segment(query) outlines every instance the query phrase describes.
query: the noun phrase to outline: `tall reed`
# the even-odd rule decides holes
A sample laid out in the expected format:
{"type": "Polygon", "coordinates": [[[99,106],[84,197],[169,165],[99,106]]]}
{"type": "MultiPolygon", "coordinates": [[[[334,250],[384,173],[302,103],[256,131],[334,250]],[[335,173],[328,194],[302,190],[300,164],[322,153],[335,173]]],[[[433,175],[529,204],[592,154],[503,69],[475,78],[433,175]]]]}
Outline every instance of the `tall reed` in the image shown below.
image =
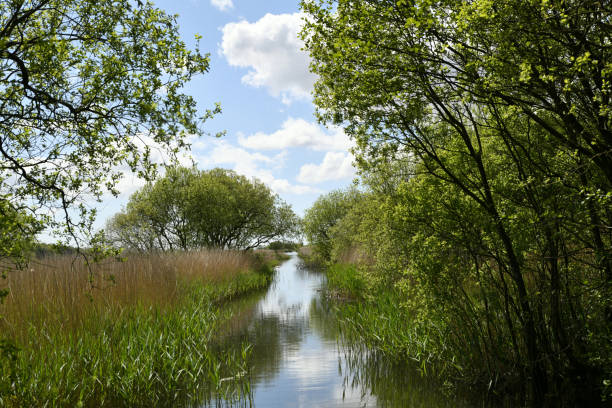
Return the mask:
{"type": "Polygon", "coordinates": [[[123,261],[111,260],[89,266],[81,259],[70,256],[51,256],[31,262],[27,269],[9,272],[7,277],[0,285],[9,290],[9,295],[0,307],[0,340],[8,340],[17,346],[17,351],[9,350],[0,359],[0,406],[173,406],[209,400],[219,393],[238,395],[244,392],[245,383],[238,381],[245,374],[249,346],[230,352],[215,347],[215,338],[221,323],[228,317],[220,305],[223,300],[265,286],[270,280],[270,269],[252,254],[229,251],[200,251],[171,254],[127,255],[123,261]]]}

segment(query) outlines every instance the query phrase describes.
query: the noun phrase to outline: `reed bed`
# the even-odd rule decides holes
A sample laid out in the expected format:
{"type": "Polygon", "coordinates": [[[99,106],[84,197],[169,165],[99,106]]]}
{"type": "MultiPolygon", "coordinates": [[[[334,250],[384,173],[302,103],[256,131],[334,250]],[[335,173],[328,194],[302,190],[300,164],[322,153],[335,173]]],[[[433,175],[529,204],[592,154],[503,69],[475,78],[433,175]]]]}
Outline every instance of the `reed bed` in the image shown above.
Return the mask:
{"type": "Polygon", "coordinates": [[[302,261],[305,266],[311,269],[318,269],[322,268],[324,263],[320,258],[321,257],[316,256],[316,253],[311,246],[301,246],[297,251],[298,255],[302,261]]]}
{"type": "Polygon", "coordinates": [[[87,264],[84,258],[71,255],[50,256],[32,261],[24,270],[10,271],[0,287],[8,289],[9,294],[0,308],[0,326],[5,333],[18,337],[31,325],[56,323],[63,329],[78,327],[93,310],[110,309],[121,309],[137,305],[144,306],[171,307],[190,284],[197,282],[206,283],[219,283],[228,282],[258,267],[258,260],[251,254],[238,251],[205,250],[184,253],[130,254],[121,259],[110,259],[99,263],[87,264]]]}
{"type": "Polygon", "coordinates": [[[211,400],[220,395],[241,395],[248,392],[248,385],[238,380],[244,376],[249,355],[249,346],[229,352],[215,346],[218,329],[230,314],[221,306],[224,301],[267,285],[272,276],[270,264],[251,253],[228,251],[200,251],[174,254],[129,254],[122,260],[109,260],[91,265],[73,256],[50,256],[33,261],[23,270],[8,272],[0,287],[10,290],[0,309],[0,406],[14,407],[35,406],[49,407],[78,406],[178,406],[211,400]]]}

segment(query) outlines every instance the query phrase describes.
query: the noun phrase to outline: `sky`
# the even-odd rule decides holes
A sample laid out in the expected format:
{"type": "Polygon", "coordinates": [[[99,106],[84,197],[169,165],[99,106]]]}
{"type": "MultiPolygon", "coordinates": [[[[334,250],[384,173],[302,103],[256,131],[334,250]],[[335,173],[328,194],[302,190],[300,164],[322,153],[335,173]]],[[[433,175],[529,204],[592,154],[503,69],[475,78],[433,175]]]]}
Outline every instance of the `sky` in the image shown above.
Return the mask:
{"type": "MultiPolygon", "coordinates": [[[[340,128],[326,128],[318,124],[314,114],[311,93],[316,77],[308,70],[309,58],[298,35],[302,25],[298,0],[155,0],[156,6],[171,14],[178,14],[177,20],[182,38],[190,48],[194,47],[196,35],[200,35],[200,50],[210,53],[210,71],[191,81],[184,91],[196,99],[200,113],[217,102],[221,103],[222,113],[205,123],[204,129],[211,134],[226,130],[226,135],[221,138],[206,135],[192,141],[191,156],[200,169],[219,167],[233,170],[248,177],[255,177],[264,182],[301,216],[321,194],[350,184],[355,174],[352,155],[348,152],[352,143],[340,128]]],[[[128,175],[120,184],[121,195],[117,198],[109,198],[99,205],[98,226],[103,226],[106,220],[125,205],[129,196],[144,183],[128,175]]]]}

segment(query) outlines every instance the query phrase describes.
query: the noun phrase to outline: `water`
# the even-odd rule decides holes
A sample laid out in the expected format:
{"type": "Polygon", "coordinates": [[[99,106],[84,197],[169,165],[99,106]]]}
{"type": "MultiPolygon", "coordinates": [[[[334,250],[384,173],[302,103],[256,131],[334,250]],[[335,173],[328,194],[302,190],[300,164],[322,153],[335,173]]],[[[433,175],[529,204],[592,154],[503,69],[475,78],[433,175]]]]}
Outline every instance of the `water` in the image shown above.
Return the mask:
{"type": "Polygon", "coordinates": [[[291,254],[291,258],[278,267],[273,283],[265,295],[246,299],[235,305],[235,316],[226,338],[227,344],[239,345],[247,341],[253,345],[249,379],[250,383],[250,398],[230,405],[265,407],[327,407],[429,407],[433,408],[462,406],[455,401],[450,402],[446,400],[440,390],[425,383],[413,369],[386,360],[358,347],[345,348],[338,344],[338,323],[331,308],[323,298],[321,290],[325,283],[325,275],[304,268],[296,254],[291,254]]]}

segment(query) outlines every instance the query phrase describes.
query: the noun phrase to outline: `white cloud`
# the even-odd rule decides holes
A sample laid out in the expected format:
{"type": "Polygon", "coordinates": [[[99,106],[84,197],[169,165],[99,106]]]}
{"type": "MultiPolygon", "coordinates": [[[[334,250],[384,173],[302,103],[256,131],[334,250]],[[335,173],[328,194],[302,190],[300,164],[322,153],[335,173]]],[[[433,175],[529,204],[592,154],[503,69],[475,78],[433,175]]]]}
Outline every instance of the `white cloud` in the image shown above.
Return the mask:
{"type": "MultiPolygon", "coordinates": [[[[149,148],[151,162],[160,165],[171,165],[175,159],[178,165],[185,166],[190,166],[194,163],[192,154],[189,150],[181,149],[174,157],[168,153],[169,148],[162,145],[154,140],[151,136],[144,134],[138,134],[132,141],[141,152],[144,152],[146,148],[149,148]]],[[[196,135],[188,135],[185,140],[188,144],[198,143],[199,139],[196,135]]],[[[175,147],[173,144],[170,149],[175,147]]]]}
{"type": "Polygon", "coordinates": [[[257,178],[266,184],[274,191],[278,193],[284,193],[300,195],[307,194],[319,194],[323,192],[318,189],[308,186],[297,184],[291,184],[288,180],[284,179],[280,179],[274,178],[270,172],[264,171],[265,172],[260,172],[257,178]]]}
{"type": "Polygon", "coordinates": [[[222,11],[226,11],[234,7],[232,0],[211,0],[211,5],[218,9],[222,11]]]}
{"type": "MultiPolygon", "coordinates": [[[[131,141],[142,154],[148,147],[151,162],[158,165],[158,175],[162,176],[165,172],[164,166],[173,164],[177,164],[181,166],[190,167],[196,162],[190,150],[183,149],[173,156],[169,153],[168,149],[156,141],[149,135],[142,133],[135,136],[131,141]]],[[[126,163],[114,167],[113,172],[123,174],[114,187],[119,194],[119,198],[127,198],[146,184],[145,180],[137,176],[126,163]]],[[[194,146],[203,146],[204,142],[195,135],[187,135],[185,141],[194,146]]],[[[113,195],[108,191],[103,194],[103,200],[113,199],[113,195]]]]}
{"type": "Polygon", "coordinates": [[[248,174],[253,172],[258,168],[260,164],[272,165],[274,162],[273,158],[260,153],[252,153],[223,141],[219,141],[211,145],[212,149],[206,157],[200,156],[200,162],[204,164],[218,165],[225,164],[232,164],[235,166],[235,170],[243,174],[248,174]]]}
{"type": "MultiPolygon", "coordinates": [[[[118,170],[123,172],[123,176],[118,182],[115,187],[119,194],[123,198],[127,198],[139,189],[143,187],[146,183],[144,179],[139,177],[131,171],[131,169],[127,166],[120,166],[118,170]]],[[[113,196],[109,193],[104,194],[104,199],[109,199],[113,196]]]]}
{"type": "Polygon", "coordinates": [[[338,152],[328,152],[325,156],[321,164],[306,164],[301,167],[297,180],[302,183],[307,184],[314,184],[326,181],[334,180],[338,180],[350,178],[355,174],[355,169],[352,164],[354,159],[352,155],[348,153],[338,152]]]}
{"type": "Polygon", "coordinates": [[[341,128],[337,127],[333,127],[326,133],[323,128],[314,123],[299,119],[290,118],[285,121],[280,129],[272,133],[268,134],[261,132],[256,133],[247,137],[239,134],[238,141],[241,146],[252,149],[261,150],[267,150],[284,149],[294,147],[300,147],[307,148],[318,151],[328,151],[332,150],[345,151],[349,149],[352,145],[351,141],[341,128]]]}
{"type": "Polygon", "coordinates": [[[221,46],[221,51],[230,65],[245,68],[251,69],[242,79],[243,83],[256,87],[265,87],[273,96],[280,97],[287,105],[298,98],[308,100],[316,77],[308,69],[310,59],[307,53],[301,50],[304,44],[302,40],[297,37],[302,25],[302,13],[276,15],[267,14],[259,20],[253,23],[246,21],[226,24],[222,29],[223,35],[221,46]]]}
{"type": "Polygon", "coordinates": [[[293,184],[285,179],[275,177],[272,171],[283,167],[286,156],[286,151],[270,157],[260,153],[252,153],[246,150],[228,143],[222,140],[216,140],[211,145],[211,149],[202,154],[197,157],[200,167],[229,167],[238,173],[250,177],[255,177],[267,185],[274,191],[278,193],[303,194],[309,194],[320,193],[320,190],[307,185],[293,184]]]}

